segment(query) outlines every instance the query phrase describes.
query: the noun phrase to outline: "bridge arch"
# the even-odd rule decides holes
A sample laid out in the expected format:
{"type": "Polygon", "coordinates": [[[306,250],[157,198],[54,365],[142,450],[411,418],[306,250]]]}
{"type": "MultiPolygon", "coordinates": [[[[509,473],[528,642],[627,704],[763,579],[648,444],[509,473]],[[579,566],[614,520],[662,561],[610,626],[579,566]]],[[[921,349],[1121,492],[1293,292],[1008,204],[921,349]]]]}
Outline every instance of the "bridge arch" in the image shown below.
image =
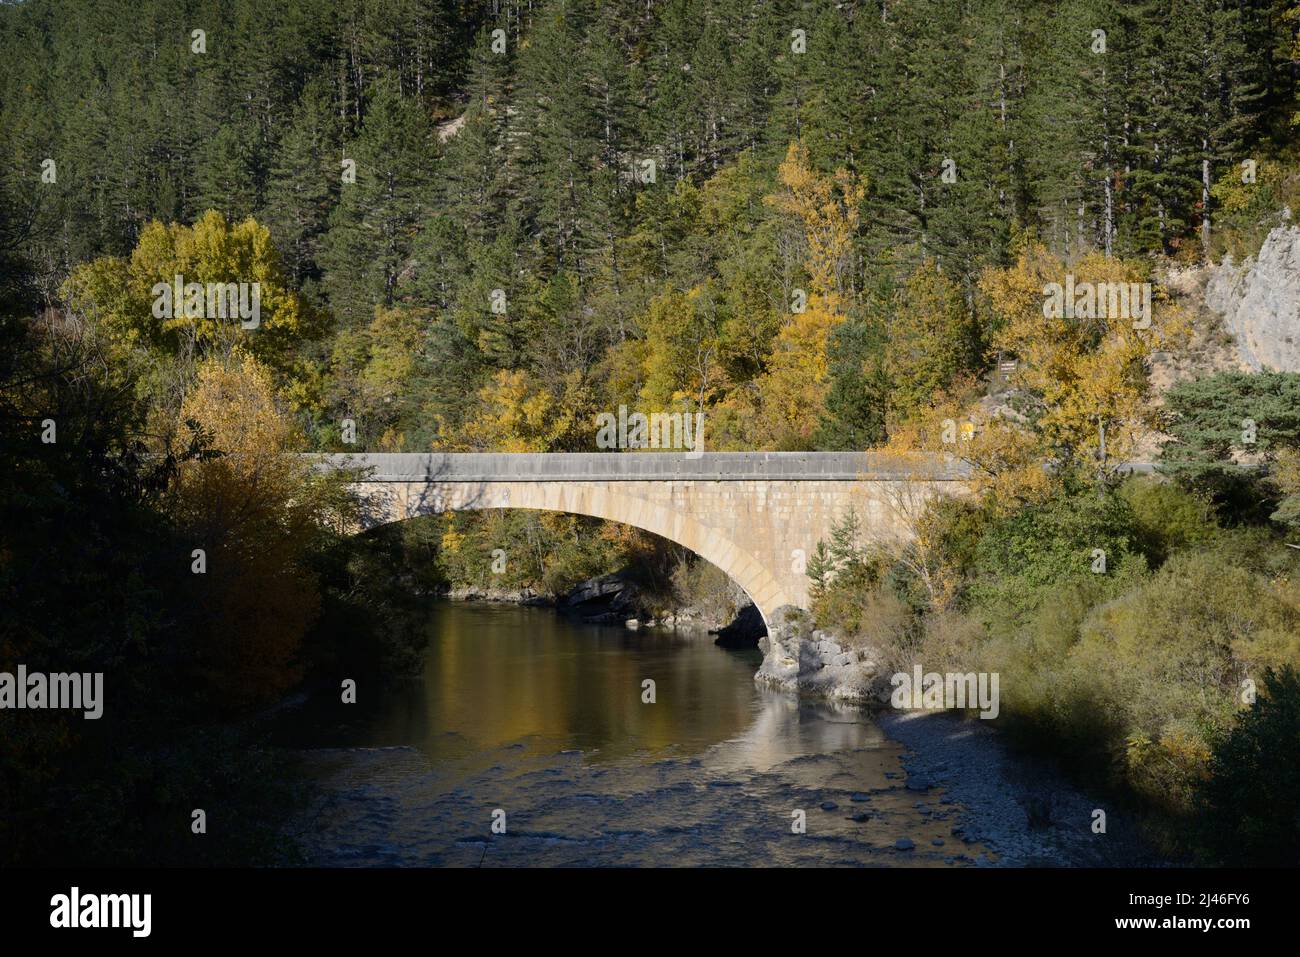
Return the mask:
{"type": "Polygon", "coordinates": [[[781,606],[808,607],[808,582],[804,567],[819,541],[829,537],[833,523],[853,507],[869,539],[906,538],[911,532],[910,516],[935,494],[960,494],[966,487],[964,471],[943,459],[901,464],[863,453],[544,453],[434,454],[319,456],[318,467],[358,469],[355,486],[364,501],[363,528],[450,510],[521,508],[583,515],[637,527],[679,544],[720,568],[748,594],[768,624],[781,606]]]}
{"type": "Polygon", "coordinates": [[[636,527],[683,546],[723,571],[750,597],[767,623],[769,613],[784,604],[793,603],[796,599],[786,593],[772,573],[761,564],[757,557],[748,553],[723,533],[692,516],[640,498],[613,490],[578,488],[522,483],[491,490],[487,496],[489,503],[466,506],[470,508],[520,508],[582,515],[636,527]],[[499,503],[491,500],[502,491],[508,491],[508,502],[499,503]]]}

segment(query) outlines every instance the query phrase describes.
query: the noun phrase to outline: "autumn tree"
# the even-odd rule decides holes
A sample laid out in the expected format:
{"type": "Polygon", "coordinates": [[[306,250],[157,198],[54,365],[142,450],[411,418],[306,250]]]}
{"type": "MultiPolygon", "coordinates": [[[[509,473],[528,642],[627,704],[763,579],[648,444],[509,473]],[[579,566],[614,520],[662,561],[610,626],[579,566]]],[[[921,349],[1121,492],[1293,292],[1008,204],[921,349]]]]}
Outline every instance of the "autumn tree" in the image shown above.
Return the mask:
{"type": "Polygon", "coordinates": [[[891,388],[890,408],[896,418],[904,419],[932,403],[937,395],[948,391],[958,378],[978,372],[981,357],[978,327],[957,283],[928,259],[916,269],[897,293],[894,300],[895,311],[889,320],[885,362],[891,388]]]}
{"type": "Polygon", "coordinates": [[[986,270],[980,283],[995,317],[992,347],[1018,362],[1011,376],[1013,403],[1035,438],[1043,461],[1062,473],[1076,468],[1111,477],[1132,457],[1139,441],[1156,429],[1155,411],[1148,399],[1147,366],[1152,353],[1179,341],[1187,332],[1186,318],[1138,265],[1092,253],[1069,267],[1035,243],[1028,243],[1012,267],[986,270]],[[1102,284],[1122,287],[1129,308],[1116,308],[1122,301],[1102,284]],[[1149,302],[1149,314],[1143,314],[1143,302],[1149,302]]]}
{"type": "Polygon", "coordinates": [[[479,390],[477,408],[462,430],[443,436],[440,444],[448,448],[478,451],[514,452],[574,451],[589,450],[595,439],[595,419],[590,390],[579,373],[573,373],[564,381],[560,392],[556,393],[537,382],[533,376],[522,370],[501,370],[479,390]]]}
{"type": "Polygon", "coordinates": [[[334,340],[329,369],[330,392],[328,398],[339,419],[350,418],[357,427],[356,441],[359,447],[380,451],[400,451],[405,443],[405,427],[417,412],[416,394],[410,385],[423,373],[423,353],[428,317],[424,310],[399,307],[387,308],[376,306],[372,321],[364,327],[341,330],[334,340]]]}
{"type": "Polygon", "coordinates": [[[723,342],[714,290],[707,286],[696,286],[683,295],[670,291],[652,300],[646,319],[646,347],[643,367],[645,383],[641,396],[650,408],[665,409],[685,400],[693,412],[713,402],[724,381],[720,361],[723,342]]]}
{"type": "Polygon", "coordinates": [[[192,543],[191,564],[203,631],[199,660],[187,663],[190,673],[225,693],[232,705],[264,701],[290,687],[299,676],[296,654],[307,629],[317,614],[320,594],[305,558],[326,524],[343,525],[347,510],[334,480],[313,475],[305,462],[288,453],[300,450],[303,441],[289,418],[277,406],[271,373],[249,354],[237,352],[226,358],[209,358],[200,365],[194,386],[182,403],[174,448],[178,452],[198,447],[204,454],[183,457],[168,496],[167,510],[192,543]]]}
{"type": "Polygon", "coordinates": [[[62,290],[70,305],[103,331],[121,358],[136,357],[145,365],[177,363],[188,369],[210,357],[229,357],[239,348],[273,372],[280,390],[298,405],[309,404],[311,372],[296,350],[301,341],[323,333],[327,317],[302,300],[288,280],[268,230],[251,218],[232,225],[219,213],[210,210],[191,226],[154,222],[146,226],[129,258],[101,257],[75,269],[62,290]],[[258,313],[246,320],[241,314],[223,316],[209,308],[208,284],[246,284],[244,301],[258,313]],[[177,302],[174,286],[177,275],[186,286],[193,283],[203,286],[202,302],[192,302],[184,291],[177,302]]]}
{"type": "Polygon", "coordinates": [[[809,165],[806,148],[792,143],[778,171],[783,189],[769,198],[770,205],[795,218],[801,227],[806,249],[804,259],[807,287],[791,289],[793,309],[774,341],[766,373],[757,384],[762,406],[756,425],[768,443],[808,446],[818,427],[820,414],[824,409],[829,380],[828,336],[843,319],[853,297],[853,240],[858,224],[858,209],[866,188],[856,177],[842,169],[832,176],[821,175],[809,165]]]}

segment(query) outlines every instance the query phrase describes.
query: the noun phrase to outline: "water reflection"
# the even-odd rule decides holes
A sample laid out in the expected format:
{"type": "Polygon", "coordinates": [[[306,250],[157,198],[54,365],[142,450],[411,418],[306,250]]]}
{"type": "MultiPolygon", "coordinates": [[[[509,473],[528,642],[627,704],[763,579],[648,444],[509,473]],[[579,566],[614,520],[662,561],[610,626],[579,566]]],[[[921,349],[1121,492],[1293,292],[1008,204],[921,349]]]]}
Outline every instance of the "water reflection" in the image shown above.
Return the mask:
{"type": "Polygon", "coordinates": [[[443,603],[430,614],[430,648],[422,679],[356,706],[344,706],[330,693],[288,719],[278,728],[278,742],[303,750],[303,765],[319,785],[319,796],[296,831],[310,862],[322,865],[512,866],[690,864],[938,865],[972,862],[983,849],[952,837],[958,811],[938,791],[906,791],[898,747],[867,715],[761,690],[752,681],[759,653],[724,651],[707,639],[576,625],[547,610],[443,603]],[[488,827],[495,808],[507,812],[508,832],[493,836],[488,827]],[[795,809],[807,815],[807,833],[790,830],[795,809]],[[642,703],[644,680],[655,681],[656,703],[642,703]],[[900,837],[910,839],[915,849],[896,849],[900,837]]]}
{"type": "Polygon", "coordinates": [[[687,637],[671,633],[575,624],[550,611],[509,606],[439,603],[432,608],[429,624],[430,644],[422,680],[398,685],[382,697],[346,707],[323,695],[288,740],[296,745],[415,746],[435,761],[523,741],[542,749],[583,751],[591,761],[606,761],[641,751],[692,754],[746,730],[754,720],[757,692],[751,680],[761,658],[756,650],[720,650],[705,636],[687,637]],[[654,680],[655,704],[642,703],[644,680],[654,680]]]}
{"type": "Polygon", "coordinates": [[[756,706],[753,710],[750,723],[740,735],[721,744],[710,753],[709,766],[720,770],[767,770],[803,756],[886,746],[888,740],[878,726],[857,710],[828,704],[801,702],[792,696],[755,688],[756,706]]]}

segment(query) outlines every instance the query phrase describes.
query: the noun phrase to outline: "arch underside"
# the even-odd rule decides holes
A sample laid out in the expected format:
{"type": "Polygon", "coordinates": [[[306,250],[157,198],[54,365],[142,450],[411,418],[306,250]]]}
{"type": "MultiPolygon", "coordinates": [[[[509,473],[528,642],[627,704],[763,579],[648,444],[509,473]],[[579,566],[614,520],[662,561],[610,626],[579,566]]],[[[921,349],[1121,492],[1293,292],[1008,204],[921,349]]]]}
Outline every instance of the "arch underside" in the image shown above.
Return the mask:
{"type": "Polygon", "coordinates": [[[691,514],[689,503],[678,501],[663,504],[618,491],[611,483],[492,482],[431,484],[399,483],[366,488],[367,496],[375,506],[367,525],[453,510],[519,508],[581,515],[637,527],[683,546],[722,570],[747,594],[767,623],[773,611],[785,604],[798,604],[797,600],[756,557],[737,544],[728,534],[691,514]]]}

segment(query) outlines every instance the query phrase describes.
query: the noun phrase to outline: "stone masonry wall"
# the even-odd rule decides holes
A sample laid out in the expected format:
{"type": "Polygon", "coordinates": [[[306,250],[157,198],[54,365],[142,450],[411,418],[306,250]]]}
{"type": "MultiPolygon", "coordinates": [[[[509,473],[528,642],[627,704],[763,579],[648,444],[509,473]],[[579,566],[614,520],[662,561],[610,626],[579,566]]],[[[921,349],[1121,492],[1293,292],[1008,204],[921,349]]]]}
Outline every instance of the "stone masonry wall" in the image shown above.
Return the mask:
{"type": "Polygon", "coordinates": [[[896,480],[866,481],[757,479],[736,481],[605,481],[365,482],[359,486],[371,504],[366,524],[372,525],[450,509],[527,508],[582,514],[636,526],[679,543],[719,567],[745,590],[769,622],[769,615],[782,605],[808,607],[808,580],[803,567],[820,539],[828,539],[832,525],[852,506],[858,511],[865,539],[906,539],[912,534],[910,518],[919,515],[925,501],[933,495],[960,493],[962,483],[896,480]]]}

